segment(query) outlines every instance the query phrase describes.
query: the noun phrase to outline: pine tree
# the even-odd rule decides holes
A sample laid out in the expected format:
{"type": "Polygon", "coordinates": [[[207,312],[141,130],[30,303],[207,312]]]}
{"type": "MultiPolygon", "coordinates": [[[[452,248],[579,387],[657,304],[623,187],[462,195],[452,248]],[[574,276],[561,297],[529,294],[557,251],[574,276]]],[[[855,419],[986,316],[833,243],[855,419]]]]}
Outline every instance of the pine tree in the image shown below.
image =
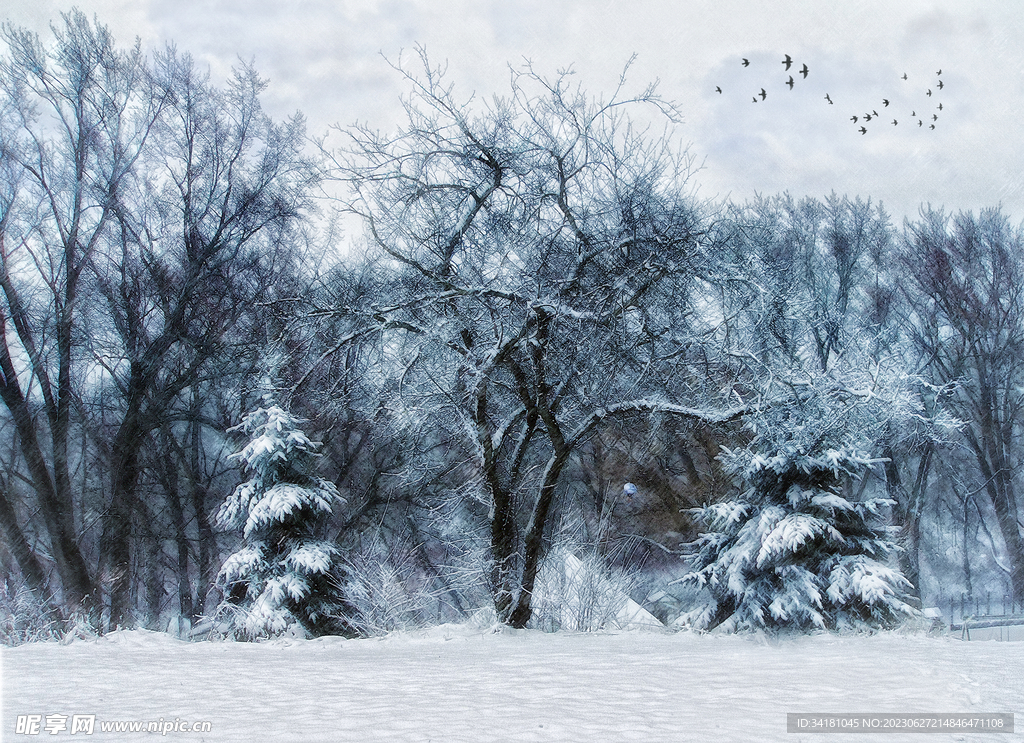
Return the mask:
{"type": "Polygon", "coordinates": [[[325,519],[342,499],[333,484],[311,473],[319,444],[310,440],[299,426],[303,422],[273,403],[249,413],[238,427],[251,437],[243,449],[232,457],[242,461],[251,478],[237,487],[218,511],[217,524],[223,529],[240,531],[244,545],[225,560],[218,577],[232,607],[234,630],[242,637],[253,639],[281,634],[297,622],[311,635],[347,633],[348,625],[339,615],[345,607],[338,588],[341,583],[337,561],[338,549],[320,535],[325,519]]]}
{"type": "Polygon", "coordinates": [[[794,400],[762,415],[752,424],[756,435],[747,448],[724,449],[719,458],[733,477],[741,496],[694,511],[707,530],[698,540],[699,548],[692,569],[681,581],[707,588],[711,601],[683,617],[682,623],[698,629],[744,630],[880,628],[891,627],[916,612],[902,598],[910,583],[888,563],[897,549],[885,524],[891,500],[873,497],[858,501],[850,492],[877,461],[856,444],[857,416],[834,412],[845,408],[827,408],[842,402],[830,394],[826,403],[811,396],[794,406],[794,400]]]}

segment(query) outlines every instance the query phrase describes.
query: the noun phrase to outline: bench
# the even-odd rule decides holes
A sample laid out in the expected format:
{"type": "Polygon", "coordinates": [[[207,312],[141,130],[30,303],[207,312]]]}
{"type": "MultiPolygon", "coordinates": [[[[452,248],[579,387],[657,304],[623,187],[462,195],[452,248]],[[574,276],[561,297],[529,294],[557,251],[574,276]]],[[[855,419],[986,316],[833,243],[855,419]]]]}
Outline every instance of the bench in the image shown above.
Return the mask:
{"type": "Polygon", "coordinates": [[[950,631],[961,631],[961,635],[962,639],[970,640],[970,628],[979,629],[993,627],[1018,626],[1024,626],[1024,615],[982,615],[980,616],[969,616],[964,618],[960,624],[950,624],[950,631]]]}

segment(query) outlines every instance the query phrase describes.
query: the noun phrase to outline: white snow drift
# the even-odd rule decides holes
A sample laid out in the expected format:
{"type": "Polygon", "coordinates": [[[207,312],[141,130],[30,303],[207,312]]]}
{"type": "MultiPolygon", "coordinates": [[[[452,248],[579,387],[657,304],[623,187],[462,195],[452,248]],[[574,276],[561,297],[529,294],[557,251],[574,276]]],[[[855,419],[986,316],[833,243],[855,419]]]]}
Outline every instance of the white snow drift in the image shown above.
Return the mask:
{"type": "MultiPolygon", "coordinates": [[[[846,736],[786,733],[786,712],[890,713],[907,712],[1016,713],[1017,724],[1024,727],[1024,642],[962,642],[958,639],[887,633],[871,636],[810,635],[782,639],[638,631],[618,633],[555,633],[446,626],[427,631],[393,635],[381,640],[277,640],[264,643],[209,642],[189,643],[145,631],[119,632],[91,642],[31,644],[3,650],[3,740],[64,740],[291,741],[598,742],[770,741],[840,743],[846,736]],[[17,715],[95,715],[94,735],[15,735],[17,715]],[[169,732],[164,736],[102,732],[101,721],[209,721],[211,733],[169,732]]],[[[864,741],[1012,741],[1021,734],[866,735],[864,741]]]]}

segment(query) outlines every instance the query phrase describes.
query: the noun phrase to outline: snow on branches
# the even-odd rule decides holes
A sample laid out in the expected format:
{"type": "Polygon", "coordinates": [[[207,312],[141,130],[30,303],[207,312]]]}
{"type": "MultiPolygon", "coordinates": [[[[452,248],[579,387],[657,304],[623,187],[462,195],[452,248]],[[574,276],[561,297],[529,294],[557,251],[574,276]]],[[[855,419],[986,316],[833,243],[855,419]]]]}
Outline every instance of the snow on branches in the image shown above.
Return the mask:
{"type": "Polygon", "coordinates": [[[722,450],[719,459],[733,478],[739,494],[732,500],[693,510],[707,530],[697,541],[698,550],[691,571],[682,580],[706,589],[708,602],[680,619],[680,623],[694,628],[733,631],[760,629],[829,629],[890,627],[914,613],[902,594],[911,584],[887,563],[899,547],[890,540],[886,520],[893,500],[858,495],[867,489],[857,487],[879,461],[867,452],[876,423],[886,415],[857,399],[844,408],[826,384],[814,390],[801,389],[799,402],[784,396],[765,402],[747,417],[748,428],[756,434],[747,446],[722,450]]]}
{"type": "Polygon", "coordinates": [[[218,579],[236,610],[232,616],[237,634],[252,639],[280,634],[297,622],[313,635],[331,632],[341,600],[337,593],[338,577],[333,575],[338,549],[317,535],[323,520],[342,499],[333,484],[310,473],[318,444],[310,440],[299,427],[302,422],[276,405],[251,411],[236,429],[249,433],[249,442],[232,457],[243,462],[250,478],[235,489],[217,513],[217,524],[223,529],[240,531],[245,544],[224,561],[218,579]]]}

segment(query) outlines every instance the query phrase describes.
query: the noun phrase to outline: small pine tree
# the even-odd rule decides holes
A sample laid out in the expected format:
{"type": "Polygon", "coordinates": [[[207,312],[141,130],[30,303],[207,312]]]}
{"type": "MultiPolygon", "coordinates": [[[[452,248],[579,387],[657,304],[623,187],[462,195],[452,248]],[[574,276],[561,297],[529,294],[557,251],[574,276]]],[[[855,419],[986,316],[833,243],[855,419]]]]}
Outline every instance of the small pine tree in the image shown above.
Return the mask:
{"type": "Polygon", "coordinates": [[[299,427],[302,422],[274,404],[249,413],[238,427],[251,436],[246,446],[232,457],[242,460],[250,478],[235,489],[220,509],[215,520],[221,529],[240,531],[244,545],[226,559],[217,578],[232,606],[232,619],[236,633],[251,640],[281,634],[297,621],[310,635],[345,634],[348,626],[339,616],[344,606],[338,588],[341,583],[336,560],[339,551],[320,535],[324,521],[342,499],[333,484],[311,473],[318,443],[311,441],[299,427]]]}
{"type": "Polygon", "coordinates": [[[843,495],[844,487],[863,478],[876,461],[855,444],[855,416],[827,415],[806,400],[802,416],[793,416],[793,409],[763,416],[754,429],[760,433],[747,448],[723,449],[720,459],[743,495],[693,511],[708,530],[698,541],[699,549],[691,571],[681,580],[707,589],[712,600],[681,618],[683,623],[695,628],[734,631],[765,629],[831,629],[892,627],[916,611],[902,599],[910,584],[899,571],[886,564],[898,548],[885,525],[886,511],[894,502],[881,497],[857,501],[843,495]]]}

